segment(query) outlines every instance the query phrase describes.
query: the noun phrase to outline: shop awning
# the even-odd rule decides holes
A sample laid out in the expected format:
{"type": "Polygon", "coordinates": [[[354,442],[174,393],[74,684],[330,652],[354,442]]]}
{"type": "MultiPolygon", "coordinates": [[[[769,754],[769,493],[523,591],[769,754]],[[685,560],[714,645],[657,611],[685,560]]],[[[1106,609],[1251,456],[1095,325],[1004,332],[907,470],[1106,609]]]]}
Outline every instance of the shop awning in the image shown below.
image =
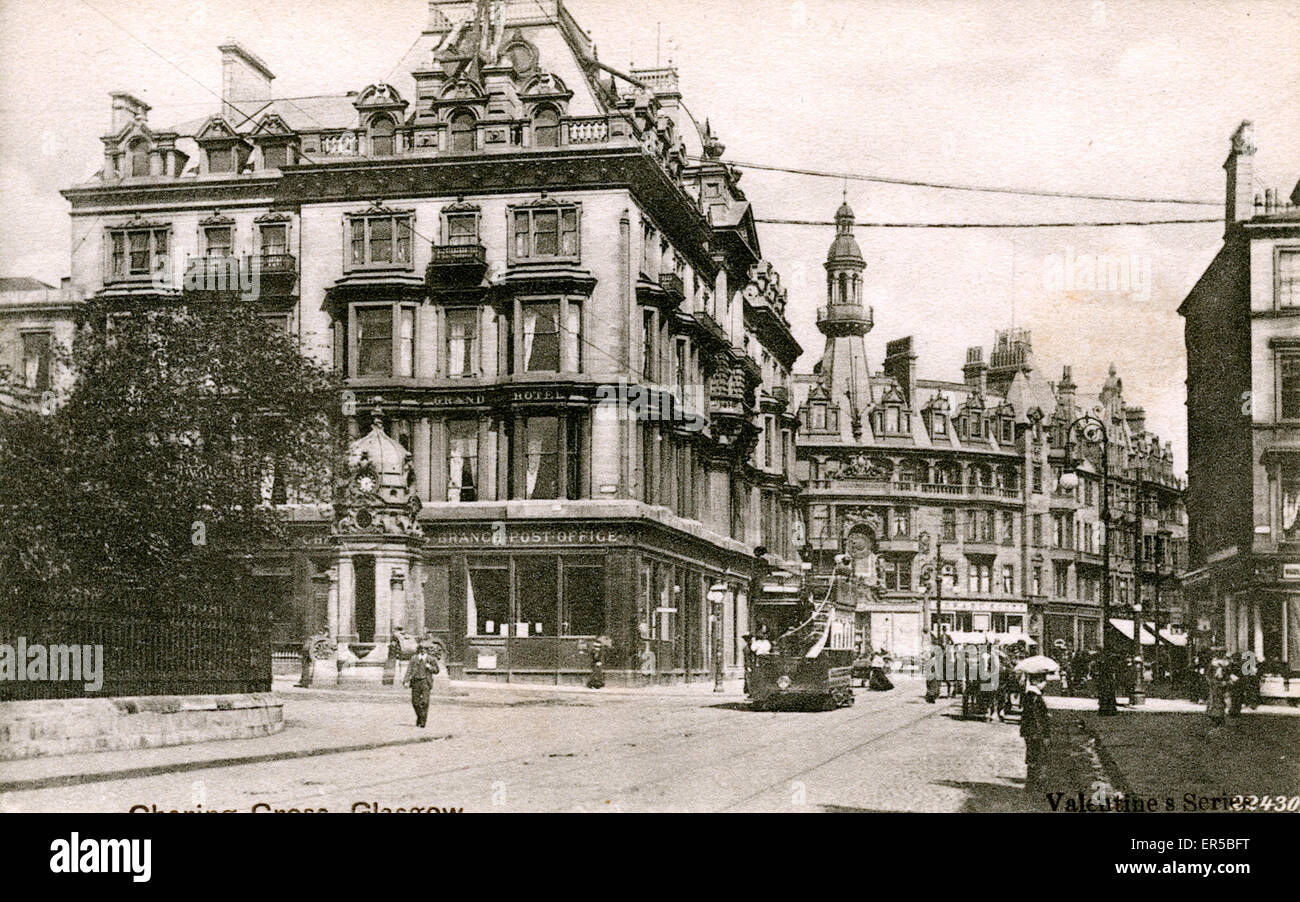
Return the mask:
{"type": "Polygon", "coordinates": [[[1186,633],[1174,633],[1167,629],[1161,629],[1158,634],[1162,640],[1173,646],[1184,647],[1187,641],[1187,637],[1186,633]]]}
{"type": "MultiPolygon", "coordinates": [[[[1111,618],[1109,622],[1111,626],[1115,628],[1131,641],[1133,640],[1134,632],[1134,624],[1132,620],[1115,618],[1111,618]]],[[[1148,624],[1144,624],[1141,633],[1141,645],[1154,645],[1156,642],[1156,638],[1147,628],[1148,624]]]]}

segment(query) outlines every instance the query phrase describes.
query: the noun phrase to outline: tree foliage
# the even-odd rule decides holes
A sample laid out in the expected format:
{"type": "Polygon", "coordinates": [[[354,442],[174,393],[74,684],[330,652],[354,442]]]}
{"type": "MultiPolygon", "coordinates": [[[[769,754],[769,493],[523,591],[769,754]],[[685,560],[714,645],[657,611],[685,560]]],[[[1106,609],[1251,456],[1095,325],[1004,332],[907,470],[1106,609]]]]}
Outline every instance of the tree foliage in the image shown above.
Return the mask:
{"type": "Polygon", "coordinates": [[[244,304],[115,307],[112,315],[93,301],[85,310],[69,358],[77,379],[66,401],[51,414],[4,413],[0,427],[0,603],[25,607],[84,599],[102,603],[124,598],[164,609],[179,598],[228,597],[251,570],[252,554],[286,541],[287,519],[276,502],[327,500],[341,432],[340,387],[333,373],[301,353],[292,338],[244,304]]]}

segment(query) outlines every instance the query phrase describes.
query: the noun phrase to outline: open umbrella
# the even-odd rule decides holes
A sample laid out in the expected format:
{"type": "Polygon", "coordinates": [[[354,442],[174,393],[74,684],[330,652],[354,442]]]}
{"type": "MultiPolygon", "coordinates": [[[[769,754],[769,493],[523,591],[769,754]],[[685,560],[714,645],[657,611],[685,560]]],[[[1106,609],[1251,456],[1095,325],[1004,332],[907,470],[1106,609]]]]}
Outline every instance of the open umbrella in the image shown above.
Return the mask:
{"type": "Polygon", "coordinates": [[[1034,655],[1020,661],[1014,668],[1016,672],[1032,674],[1055,672],[1059,670],[1059,664],[1051,658],[1043,655],[1034,655]]]}

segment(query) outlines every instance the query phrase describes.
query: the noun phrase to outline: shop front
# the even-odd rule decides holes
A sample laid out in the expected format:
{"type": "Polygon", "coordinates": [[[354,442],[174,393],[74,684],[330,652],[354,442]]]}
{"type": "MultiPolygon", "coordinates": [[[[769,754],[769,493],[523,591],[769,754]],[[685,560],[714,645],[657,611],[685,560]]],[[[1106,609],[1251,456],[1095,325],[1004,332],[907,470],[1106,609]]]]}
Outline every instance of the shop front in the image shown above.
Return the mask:
{"type": "Polygon", "coordinates": [[[603,642],[606,681],[627,685],[712,679],[716,652],[726,673],[737,673],[742,665],[741,638],[747,631],[746,589],[753,558],[654,522],[557,519],[426,524],[423,561],[425,626],[448,648],[451,677],[508,682],[583,683],[591,671],[593,643],[603,642]],[[709,589],[725,586],[720,602],[708,602],[709,589]]]}

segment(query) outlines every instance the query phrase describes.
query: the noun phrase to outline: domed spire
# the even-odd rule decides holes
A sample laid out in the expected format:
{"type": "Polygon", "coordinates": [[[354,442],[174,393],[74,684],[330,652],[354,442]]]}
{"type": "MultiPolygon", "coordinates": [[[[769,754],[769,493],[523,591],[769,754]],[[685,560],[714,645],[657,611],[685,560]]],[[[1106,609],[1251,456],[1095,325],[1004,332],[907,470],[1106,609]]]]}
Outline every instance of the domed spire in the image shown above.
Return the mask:
{"type": "Polygon", "coordinates": [[[836,236],[828,252],[826,265],[828,270],[843,268],[861,271],[865,266],[860,248],[853,234],[855,214],[845,198],[835,215],[836,236]]]}

